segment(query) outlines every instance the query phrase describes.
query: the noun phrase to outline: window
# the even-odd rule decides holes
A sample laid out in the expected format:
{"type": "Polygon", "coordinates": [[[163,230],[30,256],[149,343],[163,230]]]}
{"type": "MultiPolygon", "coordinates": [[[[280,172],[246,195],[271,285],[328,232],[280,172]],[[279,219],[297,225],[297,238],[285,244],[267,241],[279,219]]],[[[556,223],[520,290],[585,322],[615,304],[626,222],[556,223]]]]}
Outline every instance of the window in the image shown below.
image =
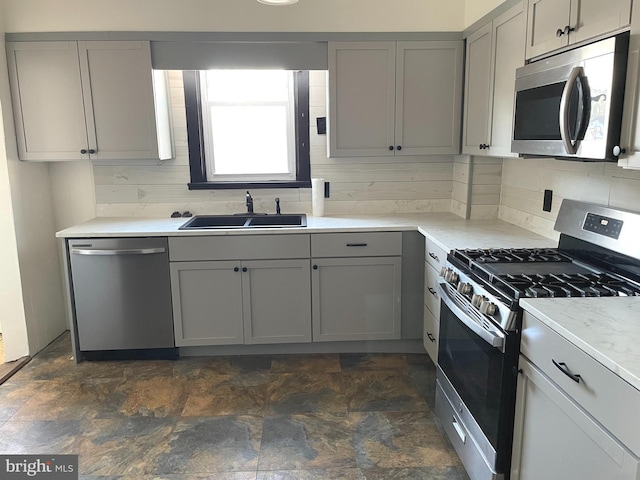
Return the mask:
{"type": "Polygon", "coordinates": [[[295,72],[280,70],[208,70],[183,72],[184,81],[191,177],[189,189],[264,187],[310,187],[308,97],[308,72],[295,72]]]}

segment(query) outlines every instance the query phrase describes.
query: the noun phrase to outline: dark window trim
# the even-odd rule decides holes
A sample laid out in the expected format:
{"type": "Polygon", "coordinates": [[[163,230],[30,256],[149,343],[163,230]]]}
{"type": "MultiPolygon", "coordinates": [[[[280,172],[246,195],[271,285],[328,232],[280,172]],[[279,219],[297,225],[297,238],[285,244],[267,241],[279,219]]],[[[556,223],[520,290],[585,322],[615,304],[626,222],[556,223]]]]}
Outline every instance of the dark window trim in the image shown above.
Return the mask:
{"type": "Polygon", "coordinates": [[[296,122],[295,130],[296,138],[296,181],[244,182],[217,182],[207,181],[206,166],[202,133],[202,107],[200,99],[200,83],[198,71],[190,70],[184,70],[183,75],[188,141],[190,173],[191,181],[188,185],[189,190],[216,189],[281,188],[311,188],[310,160],[309,107],[309,71],[299,71],[294,73],[294,87],[296,122]]]}

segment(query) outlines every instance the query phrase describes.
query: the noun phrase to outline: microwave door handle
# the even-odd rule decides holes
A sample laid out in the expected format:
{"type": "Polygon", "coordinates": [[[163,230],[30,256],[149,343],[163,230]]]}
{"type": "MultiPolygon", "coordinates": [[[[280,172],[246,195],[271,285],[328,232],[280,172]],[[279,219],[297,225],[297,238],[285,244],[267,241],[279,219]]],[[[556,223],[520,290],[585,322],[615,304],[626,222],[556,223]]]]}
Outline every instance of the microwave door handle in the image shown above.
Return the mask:
{"type": "Polygon", "coordinates": [[[584,72],[583,67],[579,66],[573,68],[566,83],[561,97],[560,106],[559,119],[561,139],[562,139],[565,149],[568,154],[576,154],[577,152],[578,139],[573,144],[569,127],[569,119],[570,99],[577,82],[578,77],[583,76],[584,72]]]}

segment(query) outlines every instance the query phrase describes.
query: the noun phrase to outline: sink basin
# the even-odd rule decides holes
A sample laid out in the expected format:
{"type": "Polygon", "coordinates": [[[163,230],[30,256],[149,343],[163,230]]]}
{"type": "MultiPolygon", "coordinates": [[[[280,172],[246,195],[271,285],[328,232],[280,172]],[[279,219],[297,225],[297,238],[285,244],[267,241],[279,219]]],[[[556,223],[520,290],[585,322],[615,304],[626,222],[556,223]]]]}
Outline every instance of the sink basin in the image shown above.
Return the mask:
{"type": "Polygon", "coordinates": [[[306,214],[282,214],[280,215],[275,215],[255,216],[250,219],[249,227],[306,227],[306,214]]]}
{"type": "Polygon", "coordinates": [[[283,214],[279,215],[275,214],[248,214],[244,215],[202,215],[194,216],[179,228],[185,230],[208,229],[219,229],[261,228],[298,227],[306,227],[306,214],[283,214]]]}

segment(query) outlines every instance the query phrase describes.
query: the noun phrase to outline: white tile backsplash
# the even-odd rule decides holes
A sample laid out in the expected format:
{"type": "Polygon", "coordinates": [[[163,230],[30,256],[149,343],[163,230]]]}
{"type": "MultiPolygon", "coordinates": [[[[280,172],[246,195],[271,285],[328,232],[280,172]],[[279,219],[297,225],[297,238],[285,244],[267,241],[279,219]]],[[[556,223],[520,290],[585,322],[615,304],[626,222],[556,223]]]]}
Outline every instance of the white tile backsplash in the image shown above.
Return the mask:
{"type": "Polygon", "coordinates": [[[558,234],[552,229],[563,198],[571,199],[640,211],[640,172],[620,168],[615,163],[595,162],[580,162],[549,159],[504,159],[502,175],[502,185],[499,218],[518,225],[550,238],[557,238],[558,234]],[[552,212],[546,212],[542,210],[543,195],[546,188],[553,191],[552,212]]]}

